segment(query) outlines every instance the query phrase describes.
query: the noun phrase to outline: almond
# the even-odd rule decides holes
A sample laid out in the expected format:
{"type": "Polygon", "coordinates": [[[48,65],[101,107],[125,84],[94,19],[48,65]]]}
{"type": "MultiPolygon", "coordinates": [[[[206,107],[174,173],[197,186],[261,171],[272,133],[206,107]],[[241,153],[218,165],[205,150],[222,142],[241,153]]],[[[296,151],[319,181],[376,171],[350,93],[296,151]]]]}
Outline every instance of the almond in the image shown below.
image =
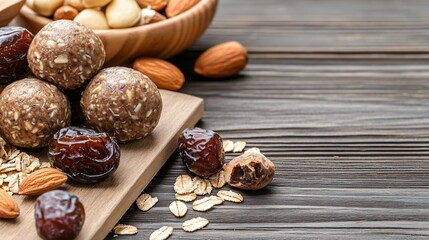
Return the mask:
{"type": "Polygon", "coordinates": [[[52,168],[46,168],[36,171],[24,178],[21,184],[19,194],[26,195],[40,195],[44,193],[58,188],[62,185],[67,181],[67,176],[59,170],[52,168]]]}
{"type": "Polygon", "coordinates": [[[177,67],[170,63],[164,60],[155,58],[142,57],[135,60],[133,66],[134,69],[146,75],[156,84],[158,88],[170,90],[179,90],[182,86],[185,80],[185,78],[183,74],[177,67]]]}
{"type": "Polygon", "coordinates": [[[198,74],[210,78],[223,78],[232,76],[237,74],[244,69],[248,61],[247,51],[241,43],[233,41],[220,44],[206,50],[197,60],[195,64],[194,71],[198,74]]]}
{"type": "Polygon", "coordinates": [[[19,216],[20,212],[19,207],[15,199],[11,196],[4,190],[0,187],[0,218],[15,218],[19,216]]]}
{"type": "Polygon", "coordinates": [[[152,7],[150,8],[156,11],[159,11],[165,8],[168,2],[167,0],[137,0],[137,2],[141,8],[145,8],[149,6],[152,7]]]}
{"type": "Polygon", "coordinates": [[[165,11],[168,18],[170,18],[178,15],[188,10],[197,4],[200,0],[169,0],[165,11]]]}
{"type": "Polygon", "coordinates": [[[78,10],[70,6],[61,6],[55,11],[54,15],[53,20],[62,20],[60,19],[73,20],[78,14],[78,10]]]}

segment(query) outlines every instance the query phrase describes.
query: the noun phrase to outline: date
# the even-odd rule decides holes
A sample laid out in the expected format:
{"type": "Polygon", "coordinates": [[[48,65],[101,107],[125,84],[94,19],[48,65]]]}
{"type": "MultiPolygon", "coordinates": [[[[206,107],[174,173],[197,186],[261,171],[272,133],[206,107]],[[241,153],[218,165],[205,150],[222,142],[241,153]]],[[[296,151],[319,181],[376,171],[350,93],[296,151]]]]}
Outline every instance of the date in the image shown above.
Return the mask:
{"type": "Polygon", "coordinates": [[[27,53],[31,42],[33,38],[33,34],[26,29],[21,27],[13,26],[9,26],[0,28],[0,84],[7,84],[13,81],[21,79],[27,76],[29,71],[27,59],[27,53]]]}
{"type": "Polygon", "coordinates": [[[43,194],[37,198],[35,205],[35,218],[37,233],[42,239],[49,240],[71,240],[76,238],[80,232],[84,223],[85,215],[84,207],[77,197],[65,191],[59,190],[55,190],[43,194]]]}
{"type": "Polygon", "coordinates": [[[225,155],[221,137],[216,132],[199,128],[194,128],[190,129],[185,129],[180,136],[178,141],[179,143],[179,153],[184,163],[190,171],[202,177],[208,177],[218,172],[223,167],[225,155]]]}
{"type": "Polygon", "coordinates": [[[62,171],[72,179],[81,183],[96,183],[101,181],[108,177],[118,168],[120,160],[120,150],[118,144],[106,133],[99,133],[94,130],[76,127],[66,127],[58,131],[49,142],[48,156],[52,166],[62,171]]]}

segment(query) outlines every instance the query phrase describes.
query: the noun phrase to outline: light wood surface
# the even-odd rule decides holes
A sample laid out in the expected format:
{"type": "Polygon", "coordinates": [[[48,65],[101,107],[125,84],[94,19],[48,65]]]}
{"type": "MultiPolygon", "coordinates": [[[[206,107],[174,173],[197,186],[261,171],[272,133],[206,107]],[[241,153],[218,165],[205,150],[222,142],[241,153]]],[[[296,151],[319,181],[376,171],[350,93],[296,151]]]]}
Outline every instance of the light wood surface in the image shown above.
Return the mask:
{"type": "Polygon", "coordinates": [[[26,0],[4,0],[0,1],[0,27],[2,27],[8,25],[11,20],[18,14],[21,8],[24,4],[26,0]]]}
{"type": "MultiPolygon", "coordinates": [[[[77,195],[85,207],[86,219],[82,230],[78,238],[83,240],[94,239],[103,239],[151,180],[177,147],[177,137],[184,128],[194,126],[203,114],[203,102],[200,98],[173,92],[162,90],[163,110],[159,124],[152,133],[142,140],[120,145],[121,149],[121,160],[119,168],[112,177],[101,183],[93,185],[76,184],[71,181],[63,188],[77,195]]],[[[34,197],[15,196],[21,209],[21,215],[15,220],[0,220],[1,239],[38,239],[34,221],[34,197]]],[[[39,153],[45,155],[45,151],[39,153]]]]}
{"type": "MultiPolygon", "coordinates": [[[[214,16],[217,4],[217,0],[200,0],[202,1],[189,10],[177,16],[167,20],[147,25],[123,29],[95,30],[95,33],[100,37],[104,44],[106,52],[106,66],[116,65],[140,56],[151,56],[163,58],[168,58],[180,53],[196,41],[207,28],[214,16]]],[[[35,34],[44,26],[53,20],[39,16],[32,10],[24,5],[17,20],[17,24],[25,27],[35,34]]]]}
{"type": "MultiPolygon", "coordinates": [[[[143,214],[133,205],[119,222],[138,226],[139,232],[136,236],[114,238],[110,235],[109,240],[147,239],[153,231],[165,225],[174,226],[174,233],[169,239],[199,240],[203,239],[226,240],[293,240],[297,239],[346,240],[429,240],[429,60],[428,56],[429,46],[429,1],[425,0],[229,0],[219,1],[218,12],[211,26],[197,43],[188,51],[171,60],[184,72],[187,81],[181,91],[204,98],[206,107],[204,115],[198,126],[218,131],[224,139],[247,141],[249,147],[258,147],[276,164],[277,170],[273,183],[263,190],[254,192],[234,190],[242,193],[245,199],[241,204],[225,203],[206,213],[198,213],[190,209],[184,219],[175,218],[167,208],[174,199],[173,183],[178,174],[189,174],[178,155],[174,154],[145,190],[160,199],[156,207],[143,214]],[[193,73],[193,63],[202,51],[215,44],[238,39],[249,49],[249,63],[245,71],[237,77],[221,80],[204,79],[193,73]],[[206,228],[193,233],[184,232],[181,228],[182,222],[196,216],[206,217],[210,222],[206,228]],[[422,52],[407,52],[413,49],[422,49],[422,52]]],[[[227,154],[228,161],[238,154],[227,154]]]]}

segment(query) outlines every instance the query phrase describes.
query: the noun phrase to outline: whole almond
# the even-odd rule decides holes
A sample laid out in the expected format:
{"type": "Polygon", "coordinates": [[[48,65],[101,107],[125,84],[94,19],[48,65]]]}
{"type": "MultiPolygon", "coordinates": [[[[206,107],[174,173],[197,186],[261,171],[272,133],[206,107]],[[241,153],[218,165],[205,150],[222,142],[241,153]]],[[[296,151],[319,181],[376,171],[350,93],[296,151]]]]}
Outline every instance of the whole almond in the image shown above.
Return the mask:
{"type": "Polygon", "coordinates": [[[20,213],[19,207],[15,199],[11,196],[4,190],[0,187],[0,218],[7,218],[9,219],[18,217],[20,213]]]}
{"type": "Polygon", "coordinates": [[[163,9],[167,6],[168,1],[166,0],[137,0],[137,2],[141,8],[145,8],[149,6],[152,7],[150,8],[156,11],[159,11],[163,9]]]}
{"type": "Polygon", "coordinates": [[[232,76],[237,74],[244,69],[248,61],[247,51],[241,43],[233,41],[220,44],[206,50],[197,60],[195,64],[194,71],[198,74],[210,78],[223,78],[232,76]]]}
{"type": "Polygon", "coordinates": [[[178,15],[188,10],[197,4],[201,0],[169,0],[165,11],[168,18],[170,18],[178,15]]]}
{"type": "Polygon", "coordinates": [[[78,10],[70,6],[61,6],[55,11],[54,15],[53,20],[58,20],[62,19],[69,20],[73,20],[78,14],[78,10]]]}
{"type": "Polygon", "coordinates": [[[134,69],[146,75],[156,84],[158,88],[170,90],[179,90],[182,86],[185,80],[185,78],[183,74],[177,67],[170,63],[164,60],[155,58],[142,57],[135,60],[133,66],[134,69]]]}
{"type": "Polygon", "coordinates": [[[24,178],[21,184],[19,194],[26,195],[40,195],[44,193],[58,188],[62,185],[67,181],[67,176],[59,170],[52,168],[45,168],[36,171],[24,178]]]}

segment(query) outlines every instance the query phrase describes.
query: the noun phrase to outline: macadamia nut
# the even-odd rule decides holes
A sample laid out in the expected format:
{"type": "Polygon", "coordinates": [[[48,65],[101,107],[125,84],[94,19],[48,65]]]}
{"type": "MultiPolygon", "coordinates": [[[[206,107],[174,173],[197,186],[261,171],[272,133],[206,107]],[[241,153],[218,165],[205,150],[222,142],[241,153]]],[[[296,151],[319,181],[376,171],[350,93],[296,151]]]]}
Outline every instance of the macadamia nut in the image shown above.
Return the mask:
{"type": "Polygon", "coordinates": [[[140,21],[141,17],[141,10],[139,6],[135,0],[114,0],[106,7],[106,15],[108,23],[111,28],[126,28],[134,26],[140,21]]]}
{"type": "Polygon", "coordinates": [[[64,5],[73,7],[74,8],[78,10],[78,11],[82,11],[85,8],[83,4],[83,0],[65,0],[64,3],[64,5]]]}
{"type": "Polygon", "coordinates": [[[83,4],[85,8],[93,8],[102,7],[106,5],[112,1],[113,0],[83,0],[83,4]]]}
{"type": "Polygon", "coordinates": [[[42,16],[49,17],[53,15],[56,9],[63,5],[64,1],[65,0],[33,0],[32,3],[33,8],[35,12],[42,16]]]}
{"type": "Polygon", "coordinates": [[[162,107],[161,95],[156,86],[148,77],[139,72],[129,68],[121,67],[112,67],[101,70],[90,82],[82,94],[81,106],[88,124],[97,130],[106,132],[120,142],[125,142],[146,137],[156,126],[160,118],[162,107]]]}
{"type": "Polygon", "coordinates": [[[3,139],[10,144],[20,147],[29,148],[37,148],[46,146],[54,133],[60,129],[70,124],[71,114],[70,105],[64,94],[53,85],[40,80],[28,78],[14,82],[6,87],[0,94],[0,134],[3,139]]]}
{"type": "Polygon", "coordinates": [[[41,29],[34,38],[30,46],[27,57],[29,66],[35,76],[50,82],[64,89],[76,89],[80,87],[87,81],[96,74],[103,65],[105,60],[105,52],[103,44],[101,40],[92,30],[81,24],[70,20],[60,20],[51,22],[41,29]]]}
{"type": "Polygon", "coordinates": [[[93,9],[85,9],[79,13],[74,19],[74,21],[78,22],[92,29],[109,29],[109,26],[105,15],[101,10],[93,9]]]}

